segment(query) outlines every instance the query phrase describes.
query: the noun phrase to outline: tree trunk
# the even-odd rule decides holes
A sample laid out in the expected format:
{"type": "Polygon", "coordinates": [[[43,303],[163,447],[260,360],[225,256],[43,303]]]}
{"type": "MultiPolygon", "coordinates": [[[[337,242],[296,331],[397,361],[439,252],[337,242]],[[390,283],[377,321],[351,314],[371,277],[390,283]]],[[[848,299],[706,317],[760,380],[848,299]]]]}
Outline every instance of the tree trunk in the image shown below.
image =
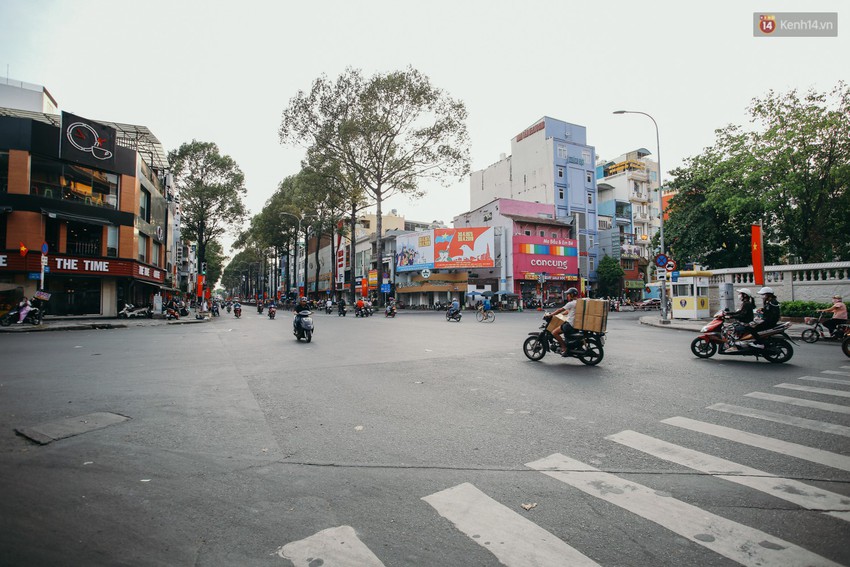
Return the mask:
{"type": "Polygon", "coordinates": [[[315,253],[316,265],[315,273],[316,291],[317,296],[316,299],[321,300],[320,292],[319,287],[320,276],[319,253],[320,250],[322,233],[319,231],[316,236],[316,249],[315,253]]]}
{"type": "Polygon", "coordinates": [[[352,205],[352,208],[350,222],[350,243],[349,254],[350,276],[350,285],[351,303],[355,303],[356,292],[355,269],[356,231],[356,205],[352,205]]]}
{"type": "Polygon", "coordinates": [[[376,262],[378,291],[376,291],[377,305],[382,306],[380,291],[380,286],[382,282],[383,267],[382,250],[382,194],[380,182],[379,182],[375,192],[376,200],[376,253],[377,257],[376,262]]]}
{"type": "Polygon", "coordinates": [[[308,269],[309,263],[308,240],[308,236],[309,232],[308,227],[304,227],[305,244],[304,255],[304,276],[303,297],[309,297],[308,288],[308,278],[309,274],[308,269]]]}

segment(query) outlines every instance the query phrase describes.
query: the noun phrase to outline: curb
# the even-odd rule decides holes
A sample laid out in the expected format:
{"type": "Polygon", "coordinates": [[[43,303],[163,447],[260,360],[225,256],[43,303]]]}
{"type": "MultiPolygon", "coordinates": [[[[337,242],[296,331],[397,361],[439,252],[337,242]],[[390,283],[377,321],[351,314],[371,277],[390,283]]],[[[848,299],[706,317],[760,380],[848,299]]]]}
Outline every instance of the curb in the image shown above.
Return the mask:
{"type": "Polygon", "coordinates": [[[82,322],[76,323],[66,322],[43,323],[37,326],[29,325],[16,328],[11,326],[9,327],[0,328],[0,333],[24,333],[65,331],[122,329],[133,327],[154,327],[168,325],[179,325],[205,323],[212,319],[202,318],[204,319],[193,319],[170,321],[160,320],[153,324],[141,325],[129,325],[125,323],[99,322],[82,322]]]}

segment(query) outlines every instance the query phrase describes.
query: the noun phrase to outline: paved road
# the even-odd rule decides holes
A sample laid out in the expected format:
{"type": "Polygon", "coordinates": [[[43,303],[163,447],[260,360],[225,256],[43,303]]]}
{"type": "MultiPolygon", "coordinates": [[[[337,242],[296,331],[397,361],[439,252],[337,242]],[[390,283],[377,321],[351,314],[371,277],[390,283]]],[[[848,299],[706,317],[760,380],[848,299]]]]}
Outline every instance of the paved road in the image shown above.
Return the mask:
{"type": "Polygon", "coordinates": [[[0,382],[0,490],[0,563],[15,565],[648,565],[849,565],[850,363],[834,345],[800,345],[791,364],[777,366],[751,359],[698,360],[687,351],[693,333],[638,325],[639,314],[613,314],[604,362],[598,368],[551,356],[533,364],[521,354],[521,340],[538,326],[539,313],[500,314],[494,324],[448,323],[436,313],[401,313],[396,319],[317,316],[317,334],[313,343],[295,342],[287,316],[271,321],[248,310],[240,321],[228,316],[199,325],[3,335],[0,342],[4,370],[0,382]],[[61,438],[41,446],[14,432],[15,428],[61,438]]]}

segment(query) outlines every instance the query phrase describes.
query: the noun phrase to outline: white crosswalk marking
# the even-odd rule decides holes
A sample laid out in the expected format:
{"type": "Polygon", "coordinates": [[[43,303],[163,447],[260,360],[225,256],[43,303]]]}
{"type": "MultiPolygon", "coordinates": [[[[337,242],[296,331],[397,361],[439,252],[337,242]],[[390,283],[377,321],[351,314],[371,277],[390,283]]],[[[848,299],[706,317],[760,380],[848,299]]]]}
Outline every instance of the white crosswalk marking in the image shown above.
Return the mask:
{"type": "Polygon", "coordinates": [[[828,403],[805,399],[760,392],[754,392],[744,395],[748,397],[804,407],[822,410],[837,413],[850,414],[850,406],[846,406],[828,403]]]}
{"type": "Polygon", "coordinates": [[[531,566],[552,567],[567,565],[581,567],[599,565],[542,528],[510,509],[492,499],[468,482],[421,498],[436,509],[439,514],[450,521],[463,533],[496,556],[501,563],[509,567],[531,566]]]}
{"type": "Polygon", "coordinates": [[[819,376],[803,376],[797,379],[803,380],[812,381],[842,385],[850,386],[850,380],[831,378],[819,376]]]}
{"type": "Polygon", "coordinates": [[[812,387],[794,384],[783,383],[774,386],[774,387],[823,394],[841,397],[846,397],[850,398],[850,391],[846,391],[830,389],[812,387]]]}
{"type": "MultiPolygon", "coordinates": [[[[838,494],[813,487],[792,479],[777,477],[765,472],[730,461],[676,445],[633,431],[624,431],[605,438],[665,460],[738,484],[752,488],[810,510],[835,512],[839,511],[843,514],[850,514],[850,498],[838,494]]],[[[845,517],[837,516],[846,521],[850,521],[850,515],[845,517]]]]}
{"type": "Polygon", "coordinates": [[[382,563],[357,536],[353,528],[349,526],[341,526],[321,531],[305,539],[290,543],[278,549],[278,556],[289,560],[297,567],[312,567],[316,565],[321,565],[325,567],[384,567],[382,563]]]}
{"type": "Polygon", "coordinates": [[[776,413],[768,411],[734,405],[723,403],[719,403],[710,406],[706,409],[710,409],[743,416],[755,418],[812,430],[850,437],[850,427],[841,425],[776,413]]]}
{"type": "MultiPolygon", "coordinates": [[[[823,373],[837,375],[850,376],[850,372],[843,371],[826,370],[821,372],[823,373]]],[[[849,367],[842,366],[842,368],[847,368],[849,367]]]]}
{"type": "Polygon", "coordinates": [[[654,490],[642,485],[624,480],[614,475],[600,471],[591,466],[560,454],[555,454],[526,465],[595,497],[606,501],[662,526],[695,543],[746,566],[782,565],[787,566],[821,565],[825,566],[837,564],[795,545],[748,526],[721,517],[676,499],[660,495],[654,490]]]}
{"type": "Polygon", "coordinates": [[[661,420],[663,423],[759,448],[817,463],[841,470],[850,471],[850,456],[843,455],[750,433],[726,427],[682,417],[675,417],[661,420]]]}

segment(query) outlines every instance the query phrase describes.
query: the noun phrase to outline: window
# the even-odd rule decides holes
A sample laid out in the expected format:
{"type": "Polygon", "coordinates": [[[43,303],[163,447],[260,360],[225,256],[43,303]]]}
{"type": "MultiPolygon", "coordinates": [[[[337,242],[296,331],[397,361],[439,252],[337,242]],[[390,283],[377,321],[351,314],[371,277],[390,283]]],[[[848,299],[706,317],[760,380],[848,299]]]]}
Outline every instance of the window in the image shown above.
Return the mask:
{"type": "Polygon", "coordinates": [[[139,233],[138,242],[138,258],[140,262],[147,263],[147,251],[148,237],[145,235],[139,233]]]}
{"type": "Polygon", "coordinates": [[[45,240],[48,244],[48,254],[56,254],[60,253],[59,246],[60,221],[58,219],[47,216],[45,226],[45,240]]]}
{"type": "Polygon", "coordinates": [[[592,205],[593,203],[593,196],[592,192],[588,192],[587,195],[587,203],[588,205],[592,205]]]}
{"type": "Polygon", "coordinates": [[[635,269],[635,261],[632,259],[624,259],[622,260],[621,261],[623,270],[630,271],[635,269]]]}
{"type": "Polygon", "coordinates": [[[655,171],[650,171],[650,178],[653,182],[657,180],[657,172],[655,171]]]}
{"type": "Polygon", "coordinates": [[[118,203],[119,179],[117,175],[87,168],[76,165],[64,164],[58,161],[32,156],[31,161],[31,181],[30,194],[56,199],[75,201],[88,205],[117,209],[118,203]]]}
{"type": "Polygon", "coordinates": [[[557,171],[558,178],[563,178],[564,176],[564,169],[563,167],[559,167],[558,166],[557,171]]]}
{"type": "Polygon", "coordinates": [[[117,226],[107,226],[107,256],[118,258],[118,232],[119,230],[117,226]]]}
{"type": "Polygon", "coordinates": [[[101,256],[101,248],[103,232],[103,227],[100,225],[94,225],[80,222],[68,221],[66,225],[66,253],[71,255],[86,256],[92,257],[101,256]]]}
{"type": "Polygon", "coordinates": [[[593,257],[589,257],[589,269],[590,271],[594,271],[595,269],[595,258],[593,257]]]}
{"type": "Polygon", "coordinates": [[[558,238],[558,233],[554,232],[552,234],[551,232],[551,237],[554,239],[558,238]]]}
{"type": "Polygon", "coordinates": [[[591,155],[590,151],[586,150],[582,150],[582,157],[584,164],[592,165],[591,156],[591,155]]]}
{"type": "Polygon", "coordinates": [[[642,233],[642,228],[639,226],[635,226],[635,236],[639,239],[642,233]]]}
{"type": "Polygon", "coordinates": [[[559,195],[559,199],[563,200],[564,198],[564,189],[563,187],[559,187],[558,189],[559,195]]]}
{"type": "Polygon", "coordinates": [[[586,182],[588,185],[592,185],[593,179],[593,173],[590,171],[586,171],[586,182]]]}
{"type": "Polygon", "coordinates": [[[672,292],[674,296],[686,296],[690,295],[691,289],[689,284],[678,284],[671,286],[673,287],[672,292]]]}
{"type": "Polygon", "coordinates": [[[545,237],[545,232],[544,230],[540,230],[539,232],[539,236],[541,237],[545,237]]]}
{"type": "Polygon", "coordinates": [[[531,236],[531,231],[529,230],[525,230],[524,233],[527,236],[531,236]]]}
{"type": "Polygon", "coordinates": [[[9,158],[9,152],[0,152],[0,193],[6,193],[8,190],[8,180],[9,158]]]}
{"type": "Polygon", "coordinates": [[[155,266],[160,266],[160,253],[161,245],[157,242],[153,242],[152,245],[151,259],[150,263],[155,266]]]}
{"type": "Polygon", "coordinates": [[[139,213],[139,217],[148,223],[150,220],[150,201],[151,197],[149,192],[145,189],[141,189],[140,200],[139,213]]]}
{"type": "Polygon", "coordinates": [[[557,157],[560,159],[567,159],[568,157],[568,153],[567,146],[562,144],[558,144],[557,149],[557,157]]]}

